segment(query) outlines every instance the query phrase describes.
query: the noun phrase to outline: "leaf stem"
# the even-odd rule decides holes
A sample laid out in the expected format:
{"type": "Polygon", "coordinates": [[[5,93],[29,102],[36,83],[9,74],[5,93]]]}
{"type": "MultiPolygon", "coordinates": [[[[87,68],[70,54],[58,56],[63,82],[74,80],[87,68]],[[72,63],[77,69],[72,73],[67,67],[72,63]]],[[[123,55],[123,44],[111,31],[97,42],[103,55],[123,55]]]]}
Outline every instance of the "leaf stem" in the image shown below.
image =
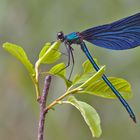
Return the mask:
{"type": "Polygon", "coordinates": [[[53,109],[53,106],[57,105],[55,104],[60,104],[62,99],[63,99],[67,96],[71,94],[73,94],[79,91],[81,91],[81,89],[79,88],[77,88],[70,91],[67,91],[66,93],[59,97],[50,104],[45,108],[45,113],[47,113],[49,109],[50,110],[52,107],[53,109]]]}
{"type": "Polygon", "coordinates": [[[41,100],[40,99],[40,93],[39,84],[37,83],[33,84],[35,85],[36,95],[37,101],[41,100]]]}
{"type": "Polygon", "coordinates": [[[41,62],[40,59],[35,63],[35,71],[36,75],[35,79],[38,84],[39,74],[39,67],[41,62]]]}
{"type": "Polygon", "coordinates": [[[36,91],[37,100],[39,100],[40,96],[39,83],[39,67],[41,63],[41,62],[40,58],[35,64],[35,78],[34,83],[36,91]]]}

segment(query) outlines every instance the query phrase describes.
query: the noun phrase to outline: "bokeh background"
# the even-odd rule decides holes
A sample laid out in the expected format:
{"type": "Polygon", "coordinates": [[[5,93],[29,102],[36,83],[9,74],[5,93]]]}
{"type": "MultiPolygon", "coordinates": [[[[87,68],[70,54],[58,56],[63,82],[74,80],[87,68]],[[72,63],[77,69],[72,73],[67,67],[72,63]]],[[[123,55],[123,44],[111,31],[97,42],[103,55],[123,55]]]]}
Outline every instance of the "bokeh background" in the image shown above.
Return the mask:
{"type": "MultiPolygon", "coordinates": [[[[107,23],[109,23],[118,19],[140,12],[140,0],[27,0],[0,0],[0,45],[1,47],[3,43],[8,41],[22,46],[27,53],[32,63],[33,63],[37,60],[40,49],[46,42],[50,42],[56,39],[56,33],[62,30],[66,34],[75,31],[82,31],[90,27],[107,23]]],[[[129,117],[124,108],[118,100],[111,100],[89,95],[82,95],[76,98],[78,98],[89,103],[96,109],[100,116],[102,121],[101,123],[103,132],[102,136],[97,140],[125,140],[123,139],[132,140],[136,140],[140,138],[140,128],[139,124],[140,120],[140,75],[140,47],[131,50],[119,51],[113,51],[97,47],[87,43],[93,56],[97,58],[100,64],[104,64],[108,67],[106,71],[107,75],[125,78],[131,83],[134,95],[132,99],[128,101],[136,113],[138,123],[135,125],[129,117]]],[[[35,140],[37,137],[37,128],[38,124],[39,108],[35,98],[35,92],[34,87],[30,78],[22,64],[11,55],[0,47],[0,138],[2,140],[35,140]]],[[[50,111],[47,116],[45,132],[48,140],[89,140],[93,139],[89,130],[79,112],[74,108],[68,105],[59,106],[59,104],[54,111],[50,111]]],[[[57,78],[53,78],[49,95],[48,102],[50,102],[64,92],[65,88],[63,81],[57,78]]],[[[74,47],[74,51],[76,63],[73,75],[79,71],[81,71],[81,65],[86,59],[78,46],[74,47]]],[[[67,57],[63,56],[61,60],[67,62],[67,57]]],[[[62,45],[62,51],[66,52],[64,46],[62,45]]],[[[42,69],[47,69],[50,67],[43,66],[42,69]]]]}

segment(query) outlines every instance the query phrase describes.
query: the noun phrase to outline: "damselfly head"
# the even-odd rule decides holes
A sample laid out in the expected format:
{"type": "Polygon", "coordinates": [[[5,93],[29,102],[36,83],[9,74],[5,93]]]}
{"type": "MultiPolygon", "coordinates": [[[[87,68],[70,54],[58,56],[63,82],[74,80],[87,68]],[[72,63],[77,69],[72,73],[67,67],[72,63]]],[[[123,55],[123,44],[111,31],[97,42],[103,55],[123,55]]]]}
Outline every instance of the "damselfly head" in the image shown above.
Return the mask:
{"type": "Polygon", "coordinates": [[[64,42],[65,38],[63,32],[58,32],[57,35],[57,39],[61,41],[62,42],[64,42]]]}

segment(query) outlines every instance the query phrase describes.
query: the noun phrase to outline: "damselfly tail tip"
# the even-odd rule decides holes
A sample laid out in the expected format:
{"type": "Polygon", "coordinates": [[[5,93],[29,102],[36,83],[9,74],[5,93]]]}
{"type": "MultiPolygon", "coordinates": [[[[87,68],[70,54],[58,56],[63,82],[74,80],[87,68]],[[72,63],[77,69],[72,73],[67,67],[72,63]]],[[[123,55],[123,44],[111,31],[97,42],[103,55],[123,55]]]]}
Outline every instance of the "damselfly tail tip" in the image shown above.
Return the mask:
{"type": "Polygon", "coordinates": [[[136,118],[135,116],[130,116],[134,122],[135,123],[137,123],[136,118]]]}
{"type": "Polygon", "coordinates": [[[133,118],[133,120],[136,124],[137,123],[136,118],[133,118]]]}

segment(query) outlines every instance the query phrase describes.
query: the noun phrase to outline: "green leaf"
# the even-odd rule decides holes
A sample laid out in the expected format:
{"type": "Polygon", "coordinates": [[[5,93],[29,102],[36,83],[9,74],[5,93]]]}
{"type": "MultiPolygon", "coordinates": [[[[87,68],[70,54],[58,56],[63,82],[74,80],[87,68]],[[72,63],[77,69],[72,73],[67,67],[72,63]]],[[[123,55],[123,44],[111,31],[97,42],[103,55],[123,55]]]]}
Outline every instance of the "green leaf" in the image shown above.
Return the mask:
{"type": "Polygon", "coordinates": [[[43,56],[50,47],[51,45],[52,44],[48,42],[48,43],[45,44],[45,45],[40,52],[39,57],[40,58],[43,56]]]}
{"type": "MultiPolygon", "coordinates": [[[[75,85],[79,83],[81,82],[77,82],[81,79],[82,75],[83,74],[76,74],[72,81],[72,84],[75,85]]],[[[82,83],[83,83],[83,82],[82,81],[82,83]]]]}
{"type": "Polygon", "coordinates": [[[72,82],[72,85],[78,85],[84,83],[86,81],[95,74],[95,72],[93,73],[81,74],[77,74],[74,78],[72,82]]]}
{"type": "Polygon", "coordinates": [[[102,132],[100,124],[100,118],[98,114],[94,108],[88,104],[84,102],[80,101],[79,101],[73,96],[69,96],[68,101],[64,101],[64,103],[68,103],[72,105],[77,108],[80,112],[85,121],[89,128],[91,132],[93,137],[100,137],[100,136],[102,132]]]}
{"type": "MultiPolygon", "coordinates": [[[[86,60],[82,65],[84,70],[84,74],[87,73],[92,72],[90,71],[94,71],[94,70],[93,66],[89,60],[86,60]]],[[[94,58],[94,60],[97,64],[98,63],[96,58],[94,58]]]]}
{"type": "Polygon", "coordinates": [[[51,68],[51,70],[49,72],[54,75],[60,76],[61,78],[66,76],[66,72],[65,65],[64,63],[60,63],[51,68]]]}
{"type": "Polygon", "coordinates": [[[56,62],[59,58],[60,60],[61,53],[59,51],[60,41],[57,41],[51,45],[51,43],[46,43],[44,47],[42,49],[39,55],[39,60],[37,60],[41,62],[40,63],[50,64],[56,62]]]}
{"type": "MultiPolygon", "coordinates": [[[[72,85],[82,84],[83,83],[95,74],[96,72],[93,67],[90,61],[88,60],[87,60],[82,64],[84,72],[80,74],[78,74],[74,77],[72,81],[72,85]]],[[[94,59],[96,62],[97,64],[97,61],[98,60],[94,59]]]]}
{"type": "Polygon", "coordinates": [[[6,42],[6,43],[3,44],[3,48],[13,55],[19,60],[22,62],[22,63],[26,68],[30,74],[31,75],[35,74],[35,70],[34,70],[33,66],[29,60],[25,52],[22,47],[19,46],[11,43],[6,42]]]}
{"type": "Polygon", "coordinates": [[[61,64],[58,64],[51,68],[52,69],[48,72],[51,74],[59,77],[63,79],[65,82],[68,88],[71,84],[71,82],[66,79],[66,68],[65,70],[66,67],[64,63],[59,63],[61,64]]]}
{"type": "MultiPolygon", "coordinates": [[[[101,78],[104,73],[105,69],[105,66],[103,66],[103,68],[102,66],[98,72],[97,72],[91,77],[87,80],[81,85],[80,84],[80,88],[82,88],[86,89],[99,79],[101,78]]],[[[78,80],[78,82],[79,82],[79,81],[78,80]]]]}
{"type": "MultiPolygon", "coordinates": [[[[112,91],[108,86],[103,80],[98,80],[98,81],[91,83],[90,86],[85,87],[83,91],[77,92],[80,93],[87,93],[95,95],[106,98],[116,98],[115,94],[112,91]]],[[[110,81],[114,86],[120,93],[123,97],[127,99],[127,98],[131,98],[132,96],[131,85],[125,80],[120,78],[110,77],[108,78],[110,81]]]]}

